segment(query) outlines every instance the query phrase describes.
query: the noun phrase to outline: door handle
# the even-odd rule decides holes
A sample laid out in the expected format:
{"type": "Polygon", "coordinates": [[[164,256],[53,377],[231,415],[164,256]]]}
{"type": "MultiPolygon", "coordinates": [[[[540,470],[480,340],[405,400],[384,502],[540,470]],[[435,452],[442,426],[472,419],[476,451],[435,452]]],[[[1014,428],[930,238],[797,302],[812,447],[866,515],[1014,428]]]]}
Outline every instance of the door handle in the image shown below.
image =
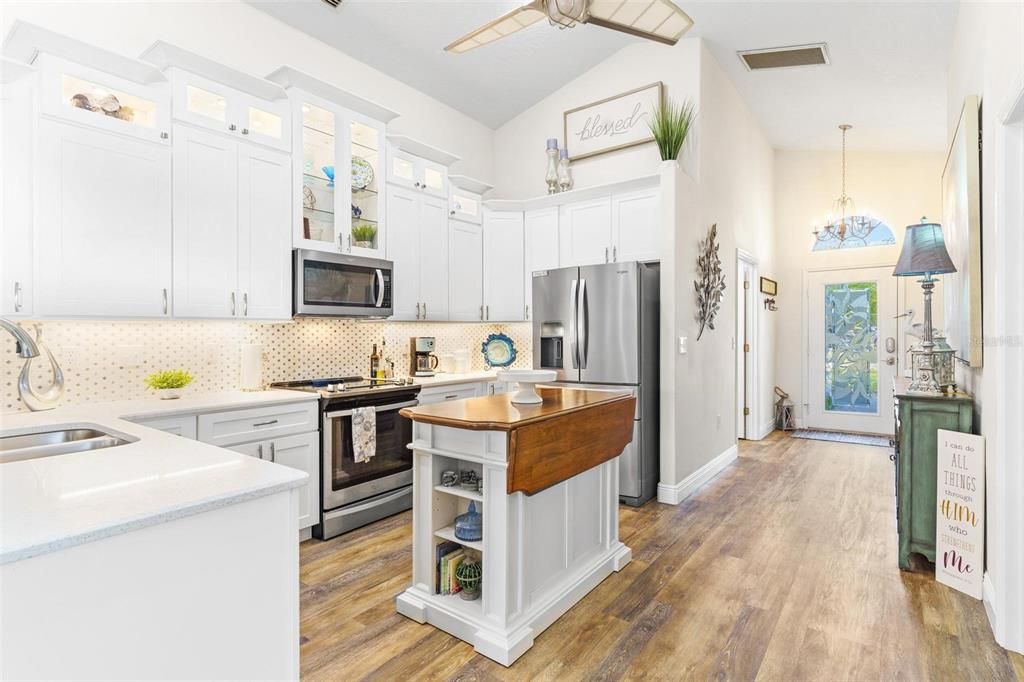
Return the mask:
{"type": "Polygon", "coordinates": [[[481,304],[480,309],[479,318],[481,321],[484,320],[484,306],[482,305],[481,304]]]}
{"type": "Polygon", "coordinates": [[[578,297],[579,311],[578,316],[580,329],[579,354],[580,359],[579,362],[581,369],[586,369],[589,343],[589,320],[586,287],[586,280],[581,278],[578,297]]]}
{"type": "Polygon", "coordinates": [[[375,307],[381,307],[383,302],[384,296],[384,281],[383,274],[381,269],[376,269],[376,273],[377,283],[379,288],[377,297],[375,303],[375,307]]]}
{"type": "Polygon", "coordinates": [[[420,309],[421,305],[418,301],[416,304],[416,319],[421,319],[420,309]]]}
{"type": "Polygon", "coordinates": [[[573,369],[578,369],[578,353],[577,332],[578,304],[577,300],[578,286],[578,280],[573,279],[571,284],[570,293],[570,303],[572,311],[570,317],[570,332],[569,330],[570,342],[571,360],[573,369]]]}
{"type": "Polygon", "coordinates": [[[423,320],[427,319],[427,305],[424,301],[422,305],[423,309],[423,320]]]}
{"type": "Polygon", "coordinates": [[[278,419],[273,419],[267,421],[254,423],[252,427],[260,427],[272,425],[278,423],[278,419]]]}
{"type": "Polygon", "coordinates": [[[604,252],[605,250],[605,262],[608,263],[609,261],[609,251],[608,247],[605,247],[604,252]]]}
{"type": "Polygon", "coordinates": [[[167,288],[162,288],[162,294],[163,314],[168,314],[168,292],[167,288]]]}
{"type": "Polygon", "coordinates": [[[485,319],[487,320],[491,319],[489,317],[489,305],[485,305],[485,319]]]}
{"type": "Polygon", "coordinates": [[[894,357],[887,357],[885,361],[886,364],[891,366],[896,364],[896,358],[894,357]]]}

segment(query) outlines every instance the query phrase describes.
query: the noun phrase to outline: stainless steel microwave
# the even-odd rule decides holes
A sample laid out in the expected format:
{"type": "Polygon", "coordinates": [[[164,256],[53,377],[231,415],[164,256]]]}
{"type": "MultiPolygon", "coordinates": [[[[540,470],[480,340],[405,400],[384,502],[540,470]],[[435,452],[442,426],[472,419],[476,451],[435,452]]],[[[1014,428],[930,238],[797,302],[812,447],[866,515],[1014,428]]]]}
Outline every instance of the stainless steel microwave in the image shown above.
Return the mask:
{"type": "Polygon", "coordinates": [[[360,317],[381,318],[391,316],[393,311],[392,297],[393,265],[391,261],[355,256],[300,249],[295,249],[293,263],[293,314],[297,316],[318,317],[360,317]]]}

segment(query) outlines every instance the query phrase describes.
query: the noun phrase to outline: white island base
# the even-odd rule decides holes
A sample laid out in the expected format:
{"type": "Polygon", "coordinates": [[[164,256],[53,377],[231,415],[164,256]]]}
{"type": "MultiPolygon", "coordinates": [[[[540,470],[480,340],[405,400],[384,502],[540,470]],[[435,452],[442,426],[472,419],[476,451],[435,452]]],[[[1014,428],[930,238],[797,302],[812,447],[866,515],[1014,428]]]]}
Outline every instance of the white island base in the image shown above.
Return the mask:
{"type": "Polygon", "coordinates": [[[395,598],[398,612],[418,622],[430,624],[473,645],[475,651],[508,667],[532,646],[535,638],[611,573],[620,570],[631,560],[631,550],[618,540],[618,461],[616,457],[530,496],[520,492],[507,494],[507,431],[468,430],[416,422],[414,428],[413,585],[395,598]],[[436,545],[454,539],[453,526],[455,516],[465,512],[472,499],[483,516],[483,542],[459,542],[480,554],[483,573],[481,598],[469,602],[458,595],[435,594],[436,545]],[[442,472],[472,469],[483,478],[483,492],[440,486],[442,472]]]}

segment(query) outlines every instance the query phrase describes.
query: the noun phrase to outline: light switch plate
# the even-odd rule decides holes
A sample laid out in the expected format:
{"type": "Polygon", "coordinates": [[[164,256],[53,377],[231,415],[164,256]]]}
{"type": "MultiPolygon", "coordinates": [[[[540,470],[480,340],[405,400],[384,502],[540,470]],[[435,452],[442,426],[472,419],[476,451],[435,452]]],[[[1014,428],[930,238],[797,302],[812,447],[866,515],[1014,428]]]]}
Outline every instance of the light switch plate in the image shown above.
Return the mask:
{"type": "Polygon", "coordinates": [[[678,339],[678,351],[681,355],[687,353],[686,342],[687,344],[687,337],[681,335],[678,339]]]}

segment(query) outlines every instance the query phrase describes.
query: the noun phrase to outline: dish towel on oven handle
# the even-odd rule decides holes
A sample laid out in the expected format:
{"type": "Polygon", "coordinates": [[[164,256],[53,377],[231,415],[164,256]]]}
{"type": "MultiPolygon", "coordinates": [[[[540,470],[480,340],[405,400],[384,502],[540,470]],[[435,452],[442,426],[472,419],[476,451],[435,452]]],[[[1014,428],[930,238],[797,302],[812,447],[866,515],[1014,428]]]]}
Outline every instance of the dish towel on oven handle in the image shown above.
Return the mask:
{"type": "Polygon", "coordinates": [[[352,439],[354,462],[361,463],[369,461],[376,453],[376,411],[374,407],[363,407],[353,409],[351,418],[352,424],[352,439]]]}

